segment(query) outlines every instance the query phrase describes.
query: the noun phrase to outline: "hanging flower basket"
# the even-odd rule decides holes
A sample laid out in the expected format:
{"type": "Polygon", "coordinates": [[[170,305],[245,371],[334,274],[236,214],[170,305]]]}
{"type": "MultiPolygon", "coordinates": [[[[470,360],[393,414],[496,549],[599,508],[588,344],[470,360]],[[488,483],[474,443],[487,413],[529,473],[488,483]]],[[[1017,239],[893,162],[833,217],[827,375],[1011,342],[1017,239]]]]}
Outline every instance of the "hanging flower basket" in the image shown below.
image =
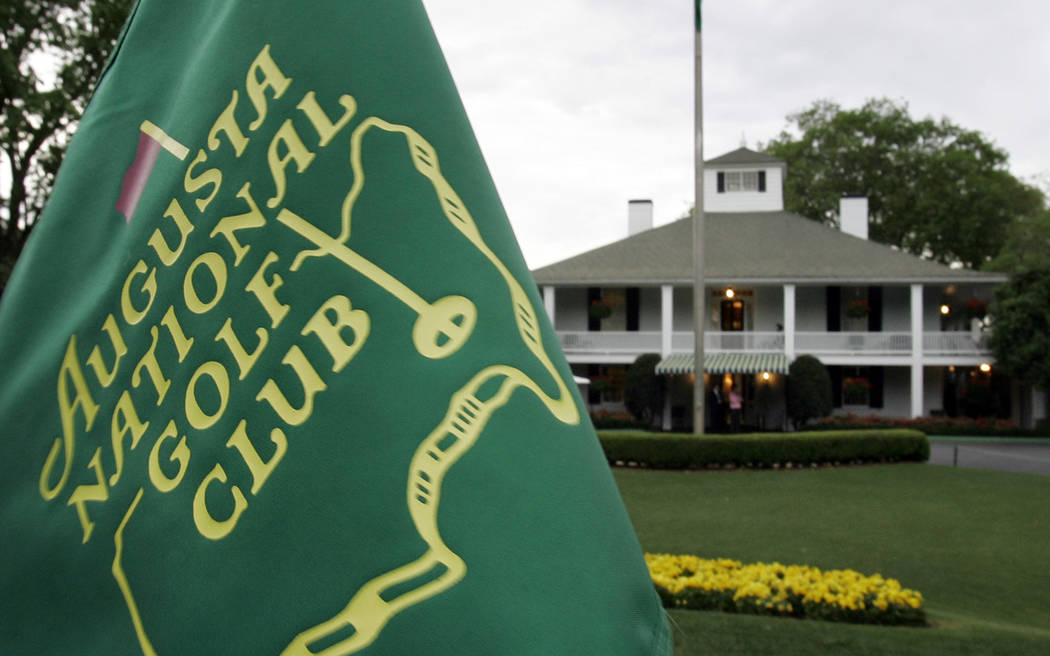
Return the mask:
{"type": "Polygon", "coordinates": [[[866,317],[870,314],[871,310],[870,304],[865,300],[854,299],[847,304],[846,311],[846,315],[851,318],[862,318],[866,317]]]}
{"type": "Polygon", "coordinates": [[[607,376],[601,375],[590,378],[590,388],[595,392],[601,393],[612,388],[612,381],[607,376]]]}
{"type": "Polygon", "coordinates": [[[853,377],[843,379],[843,397],[844,404],[851,405],[860,405],[867,404],[871,385],[867,378],[863,377],[853,377]]]}
{"type": "Polygon", "coordinates": [[[987,302],[977,299],[970,299],[965,306],[965,311],[968,318],[974,318],[983,319],[987,313],[987,302]]]}
{"type": "Polygon", "coordinates": [[[596,319],[605,319],[612,315],[614,306],[610,301],[597,299],[592,301],[589,310],[590,317],[596,319]]]}

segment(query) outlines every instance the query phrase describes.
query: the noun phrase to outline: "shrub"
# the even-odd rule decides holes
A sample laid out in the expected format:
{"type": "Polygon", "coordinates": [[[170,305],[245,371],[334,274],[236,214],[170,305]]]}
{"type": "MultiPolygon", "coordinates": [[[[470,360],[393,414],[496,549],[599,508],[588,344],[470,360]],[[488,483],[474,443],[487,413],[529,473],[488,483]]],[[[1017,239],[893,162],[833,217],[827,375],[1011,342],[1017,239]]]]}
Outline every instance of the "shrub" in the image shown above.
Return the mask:
{"type": "Polygon", "coordinates": [[[809,355],[801,355],[793,361],[789,367],[787,386],[787,412],[796,428],[804,426],[809,420],[824,417],[830,414],[833,406],[833,400],[830,376],[825,367],[816,357],[809,355]]]}
{"type": "Polygon", "coordinates": [[[659,434],[642,432],[609,432],[599,431],[598,435],[607,459],[611,464],[632,463],[657,469],[697,469],[715,467],[729,467],[766,468],[783,466],[867,462],[925,461],[929,458],[930,448],[928,438],[920,431],[903,429],[878,429],[857,431],[826,431],[771,434],[767,433],[724,435],[659,434]]]}
{"type": "Polygon", "coordinates": [[[659,414],[663,404],[663,382],[660,377],[656,375],[655,368],[660,360],[660,356],[656,354],[642,354],[627,369],[625,377],[624,402],[629,412],[641,423],[647,425],[651,424],[653,418],[659,414]]]}

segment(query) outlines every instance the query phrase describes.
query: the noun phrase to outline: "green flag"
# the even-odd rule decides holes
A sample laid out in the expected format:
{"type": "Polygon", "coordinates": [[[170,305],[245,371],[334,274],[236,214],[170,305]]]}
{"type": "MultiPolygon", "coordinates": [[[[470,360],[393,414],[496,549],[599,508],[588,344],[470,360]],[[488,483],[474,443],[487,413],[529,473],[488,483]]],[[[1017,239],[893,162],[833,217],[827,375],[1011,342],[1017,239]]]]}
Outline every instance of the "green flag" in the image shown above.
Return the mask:
{"type": "Polygon", "coordinates": [[[51,200],[0,303],[0,545],[0,654],[325,654],[667,654],[670,650],[666,623],[622,503],[482,159],[423,8],[418,0],[315,2],[308,9],[273,0],[142,0],[135,9],[70,146],[51,200]]]}

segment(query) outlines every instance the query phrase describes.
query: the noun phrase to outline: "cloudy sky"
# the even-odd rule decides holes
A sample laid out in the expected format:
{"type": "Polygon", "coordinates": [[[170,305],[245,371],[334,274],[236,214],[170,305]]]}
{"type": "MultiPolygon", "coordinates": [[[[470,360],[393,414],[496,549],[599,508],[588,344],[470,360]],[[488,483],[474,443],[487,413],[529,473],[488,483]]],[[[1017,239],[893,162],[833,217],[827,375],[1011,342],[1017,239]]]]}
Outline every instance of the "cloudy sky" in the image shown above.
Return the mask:
{"type": "MultiPolygon", "coordinates": [[[[541,266],[626,236],[628,199],[653,199],[657,226],[682,216],[693,203],[693,0],[424,0],[496,184],[530,267],[541,266]]],[[[786,125],[786,116],[824,98],[852,108],[875,96],[905,101],[915,119],[932,115],[981,132],[1010,154],[1010,171],[1025,179],[1050,176],[1050,3],[1040,0],[709,0],[703,3],[704,153],[707,160],[743,145],[753,148],[777,136],[786,125]]]]}

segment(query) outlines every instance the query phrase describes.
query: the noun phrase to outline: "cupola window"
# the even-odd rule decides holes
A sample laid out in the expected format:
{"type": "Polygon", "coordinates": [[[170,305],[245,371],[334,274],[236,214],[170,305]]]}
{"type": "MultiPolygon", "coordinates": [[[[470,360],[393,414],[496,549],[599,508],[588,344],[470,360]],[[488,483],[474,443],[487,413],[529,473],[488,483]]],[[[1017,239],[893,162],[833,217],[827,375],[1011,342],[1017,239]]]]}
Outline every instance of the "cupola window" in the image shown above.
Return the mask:
{"type": "Polygon", "coordinates": [[[720,171],[717,175],[717,189],[719,193],[732,192],[764,192],[766,187],[766,179],[765,171],[748,171],[720,171]]]}

